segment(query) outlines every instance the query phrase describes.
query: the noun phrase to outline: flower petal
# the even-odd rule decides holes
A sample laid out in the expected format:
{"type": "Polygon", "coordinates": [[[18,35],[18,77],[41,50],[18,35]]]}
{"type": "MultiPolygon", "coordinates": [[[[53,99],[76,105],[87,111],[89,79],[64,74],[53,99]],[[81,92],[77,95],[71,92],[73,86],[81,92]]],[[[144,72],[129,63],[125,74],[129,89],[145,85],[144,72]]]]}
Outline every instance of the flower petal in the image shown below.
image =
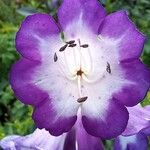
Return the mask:
{"type": "Polygon", "coordinates": [[[145,40],[145,36],[141,33],[138,30],[132,22],[133,21],[129,20],[127,13],[124,11],[118,11],[107,16],[103,22],[102,25],[99,30],[99,34],[102,36],[114,39],[120,41],[118,51],[119,49],[119,60],[121,61],[125,61],[137,58],[139,58],[142,52],[144,45],[145,40]]]}
{"type": "Polygon", "coordinates": [[[58,135],[68,131],[73,125],[75,123],[77,111],[80,104],[77,101],[78,94],[74,95],[72,94],[75,94],[77,90],[77,86],[72,83],[73,82],[68,82],[64,77],[57,74],[58,72],[56,71],[57,67],[53,66],[50,62],[46,62],[46,64],[43,64],[35,61],[31,61],[27,59],[22,59],[15,64],[11,72],[11,84],[17,98],[24,103],[27,104],[33,105],[35,108],[36,106],[35,111],[33,117],[39,128],[45,128],[51,132],[51,134],[58,135]],[[59,125],[63,122],[66,122],[61,126],[59,125]],[[51,69],[46,69],[49,67],[51,69]],[[64,88],[65,85],[65,90],[64,88]],[[61,90],[64,89],[63,91],[61,90]]]}
{"type": "Polygon", "coordinates": [[[76,129],[76,138],[78,146],[77,146],[79,150],[102,150],[104,149],[101,139],[93,136],[87,133],[84,128],[81,121],[80,120],[79,118],[78,120],[75,127],[76,129]]]}
{"type": "Polygon", "coordinates": [[[102,21],[106,14],[104,9],[101,5],[97,0],[63,0],[63,2],[59,9],[58,14],[59,21],[63,30],[67,30],[66,29],[68,25],[72,26],[72,28],[75,34],[77,28],[81,28],[84,29],[84,26],[91,28],[92,31],[97,34],[98,30],[99,27],[102,21]],[[78,25],[80,26],[76,26],[76,30],[72,25],[74,24],[78,25]]]}
{"type": "Polygon", "coordinates": [[[138,133],[138,134],[131,136],[121,136],[117,137],[115,141],[114,150],[125,150],[129,149],[136,150],[146,150],[148,146],[148,139],[144,134],[138,133]]]}
{"type": "Polygon", "coordinates": [[[23,103],[33,105],[38,105],[41,101],[45,100],[48,96],[48,94],[37,87],[36,85],[32,83],[32,76],[34,72],[36,67],[40,65],[40,63],[35,61],[31,61],[27,59],[23,58],[14,64],[11,70],[10,75],[10,80],[11,86],[17,98],[23,102],[23,103]]]}
{"type": "Polygon", "coordinates": [[[64,145],[64,150],[76,150],[76,130],[74,128],[74,127],[67,133],[64,145]]]}
{"type": "Polygon", "coordinates": [[[14,147],[16,147],[15,143],[16,139],[20,138],[20,136],[16,135],[10,135],[12,136],[8,136],[1,140],[0,143],[0,148],[3,148],[3,150],[16,150],[16,148],[14,147]]]}
{"type": "Polygon", "coordinates": [[[140,133],[142,133],[148,136],[150,136],[150,124],[149,126],[141,130],[140,133]]]}
{"type": "MultiPolygon", "coordinates": [[[[16,39],[16,47],[19,53],[24,57],[34,60],[41,60],[41,53],[46,53],[46,56],[49,52],[45,49],[40,47],[40,44],[42,44],[42,40],[47,39],[49,38],[57,35],[58,37],[59,32],[60,32],[58,27],[57,26],[57,25],[52,17],[46,14],[33,14],[35,15],[28,16],[24,21],[22,24],[20,29],[17,34],[16,39]]],[[[50,43],[49,45],[51,46],[50,43]]]]}
{"type": "MultiPolygon", "coordinates": [[[[78,112],[72,109],[70,114],[67,109],[64,108],[66,107],[61,107],[61,108],[58,113],[50,100],[48,99],[45,103],[40,105],[36,107],[33,113],[33,119],[35,122],[38,128],[42,129],[43,128],[44,128],[49,131],[52,135],[56,136],[60,135],[65,132],[68,132],[72,127],[75,123],[77,118],[76,113],[78,112]],[[66,112],[68,112],[67,116],[65,116],[66,114],[66,112]]],[[[68,109],[70,109],[69,107],[68,109]]]]}
{"type": "Polygon", "coordinates": [[[128,135],[132,135],[137,133],[142,130],[145,131],[143,130],[149,127],[150,127],[150,111],[145,109],[146,108],[142,108],[142,106],[138,105],[137,105],[133,107],[128,107],[129,115],[129,120],[127,126],[125,130],[125,131],[121,134],[126,136],[128,135]]]}
{"type": "Polygon", "coordinates": [[[91,102],[87,100],[87,103],[84,104],[82,108],[82,119],[83,125],[87,132],[92,135],[95,136],[99,137],[103,139],[108,139],[113,138],[119,135],[124,131],[127,124],[128,118],[128,114],[127,110],[124,106],[120,104],[114,99],[110,100],[111,99],[103,100],[102,99],[96,100],[93,96],[92,102],[91,102]]]}
{"type": "Polygon", "coordinates": [[[122,86],[123,87],[119,89],[121,90],[117,92],[112,96],[114,97],[124,104],[124,105],[129,106],[133,106],[140,102],[142,100],[143,100],[146,95],[147,92],[150,86],[150,70],[139,60],[133,60],[135,61],[121,63],[120,65],[125,75],[124,76],[125,79],[123,80],[128,80],[129,82],[129,84],[126,84],[122,86]]]}
{"type": "Polygon", "coordinates": [[[48,131],[37,129],[31,134],[26,136],[9,136],[5,138],[0,142],[0,146],[5,150],[13,149],[14,150],[23,149],[38,150],[42,149],[47,150],[51,149],[54,150],[63,150],[63,147],[66,135],[62,135],[58,137],[51,136],[48,131]],[[13,144],[13,148],[12,146],[13,144]]]}

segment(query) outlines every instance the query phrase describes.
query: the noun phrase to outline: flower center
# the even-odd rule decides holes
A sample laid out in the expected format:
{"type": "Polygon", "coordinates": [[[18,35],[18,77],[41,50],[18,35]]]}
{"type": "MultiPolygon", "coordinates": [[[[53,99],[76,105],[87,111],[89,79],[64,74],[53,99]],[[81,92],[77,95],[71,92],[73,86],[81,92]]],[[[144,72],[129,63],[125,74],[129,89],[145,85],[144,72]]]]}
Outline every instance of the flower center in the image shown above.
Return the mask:
{"type": "MultiPolygon", "coordinates": [[[[75,40],[65,41],[63,46],[61,48],[60,46],[59,52],[55,53],[54,56],[54,62],[58,62],[59,67],[61,72],[64,76],[65,77],[70,80],[74,80],[77,81],[78,91],[79,99],[77,100],[79,103],[83,102],[87,99],[87,95],[82,95],[82,83],[81,85],[82,80],[86,81],[88,83],[93,83],[100,79],[104,78],[104,75],[97,75],[99,76],[95,79],[90,79],[89,76],[90,75],[94,72],[92,55],[91,54],[91,49],[90,44],[86,43],[84,43],[79,39],[75,40]]],[[[111,70],[110,65],[107,61],[106,66],[106,71],[111,74],[111,70]]]]}

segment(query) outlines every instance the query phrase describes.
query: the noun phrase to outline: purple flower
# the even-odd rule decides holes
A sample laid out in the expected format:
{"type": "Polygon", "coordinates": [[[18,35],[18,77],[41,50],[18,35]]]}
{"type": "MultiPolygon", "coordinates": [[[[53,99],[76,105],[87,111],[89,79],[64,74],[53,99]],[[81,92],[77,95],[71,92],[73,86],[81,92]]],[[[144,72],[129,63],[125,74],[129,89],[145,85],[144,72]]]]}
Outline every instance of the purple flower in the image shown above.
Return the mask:
{"type": "Polygon", "coordinates": [[[25,136],[20,136],[14,135],[5,137],[0,143],[0,146],[5,150],[20,150],[24,148],[25,150],[29,149],[34,150],[42,150],[40,149],[47,150],[51,150],[49,149],[56,150],[62,150],[63,148],[66,135],[66,134],[56,137],[50,135],[49,132],[44,129],[40,130],[41,129],[36,129],[32,134],[25,136]]]}
{"type": "Polygon", "coordinates": [[[116,138],[115,143],[114,150],[147,150],[148,146],[148,139],[144,134],[140,133],[130,136],[120,136],[116,138]]]}
{"type": "Polygon", "coordinates": [[[128,108],[129,114],[129,119],[128,124],[126,130],[121,134],[123,135],[118,136],[115,141],[114,150],[126,150],[130,149],[141,150],[147,150],[148,144],[148,137],[146,136],[150,136],[150,106],[147,106],[143,108],[139,105],[135,106],[130,108],[128,108]]]}
{"type": "Polygon", "coordinates": [[[97,0],[64,0],[58,11],[58,23],[50,16],[46,14],[37,14],[27,17],[22,24],[16,36],[16,47],[22,58],[12,68],[10,76],[10,81],[15,94],[19,100],[34,107],[33,118],[38,128],[44,128],[53,135],[58,136],[69,131],[76,122],[78,109],[81,109],[82,118],[82,122],[85,129],[91,135],[105,139],[113,138],[121,134],[126,127],[128,120],[128,112],[125,106],[133,106],[140,102],[145,96],[150,84],[150,72],[147,67],[143,64],[139,58],[142,52],[145,40],[145,36],[139,32],[133,23],[129,19],[125,11],[116,12],[106,16],[105,10],[97,0]]]}
{"type": "Polygon", "coordinates": [[[41,129],[36,129],[32,134],[25,136],[20,136],[12,135],[14,136],[9,136],[0,141],[0,146],[5,150],[48,150],[78,150],[76,149],[83,150],[103,150],[103,146],[101,141],[99,138],[89,135],[83,128],[81,123],[78,123],[72,130],[57,137],[50,135],[49,132],[44,129],[40,130],[41,129]]]}

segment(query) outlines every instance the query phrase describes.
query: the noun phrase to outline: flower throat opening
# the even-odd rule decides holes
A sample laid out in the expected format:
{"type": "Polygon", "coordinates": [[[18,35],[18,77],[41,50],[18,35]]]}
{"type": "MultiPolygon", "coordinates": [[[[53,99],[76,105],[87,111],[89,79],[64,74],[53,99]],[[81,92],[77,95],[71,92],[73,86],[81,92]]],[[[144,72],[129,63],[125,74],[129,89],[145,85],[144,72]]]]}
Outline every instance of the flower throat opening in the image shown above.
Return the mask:
{"type": "MultiPolygon", "coordinates": [[[[94,70],[93,65],[93,61],[91,53],[90,44],[86,43],[81,43],[83,42],[79,39],[75,40],[64,41],[64,45],[61,47],[60,48],[57,53],[54,54],[54,62],[57,62],[60,70],[60,73],[64,75],[63,76],[69,80],[77,80],[78,92],[79,100],[78,98],[77,102],[81,103],[86,101],[88,97],[82,94],[81,83],[83,80],[87,82],[88,83],[93,83],[100,79],[101,79],[105,76],[99,77],[96,79],[89,79],[89,74],[93,73],[94,70]],[[61,57],[59,58],[60,55],[56,55],[59,53],[61,53],[61,57]]],[[[111,73],[111,70],[110,65],[107,61],[106,70],[109,73],[111,73]]]]}

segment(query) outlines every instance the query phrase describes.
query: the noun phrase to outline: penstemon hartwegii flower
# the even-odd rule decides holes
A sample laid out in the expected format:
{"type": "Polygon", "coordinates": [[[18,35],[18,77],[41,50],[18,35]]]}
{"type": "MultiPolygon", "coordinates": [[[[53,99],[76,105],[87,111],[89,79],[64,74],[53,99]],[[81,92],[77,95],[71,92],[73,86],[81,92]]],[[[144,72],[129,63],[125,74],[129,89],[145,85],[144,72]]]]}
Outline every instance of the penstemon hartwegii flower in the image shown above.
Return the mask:
{"type": "Polygon", "coordinates": [[[15,94],[19,100],[34,107],[33,118],[38,128],[44,128],[53,135],[57,136],[69,131],[76,122],[78,110],[81,110],[82,122],[85,129],[89,134],[104,139],[109,139],[120,135],[125,129],[127,125],[129,115],[126,106],[133,106],[140,102],[145,96],[150,84],[150,72],[147,67],[143,64],[139,58],[142,52],[145,40],[145,36],[139,32],[133,23],[129,19],[125,11],[120,11],[107,15],[103,7],[99,4],[97,0],[64,0],[58,11],[58,23],[50,16],[46,14],[36,14],[28,17],[24,20],[16,37],[16,47],[22,58],[12,68],[10,75],[10,82],[15,94]]]}

